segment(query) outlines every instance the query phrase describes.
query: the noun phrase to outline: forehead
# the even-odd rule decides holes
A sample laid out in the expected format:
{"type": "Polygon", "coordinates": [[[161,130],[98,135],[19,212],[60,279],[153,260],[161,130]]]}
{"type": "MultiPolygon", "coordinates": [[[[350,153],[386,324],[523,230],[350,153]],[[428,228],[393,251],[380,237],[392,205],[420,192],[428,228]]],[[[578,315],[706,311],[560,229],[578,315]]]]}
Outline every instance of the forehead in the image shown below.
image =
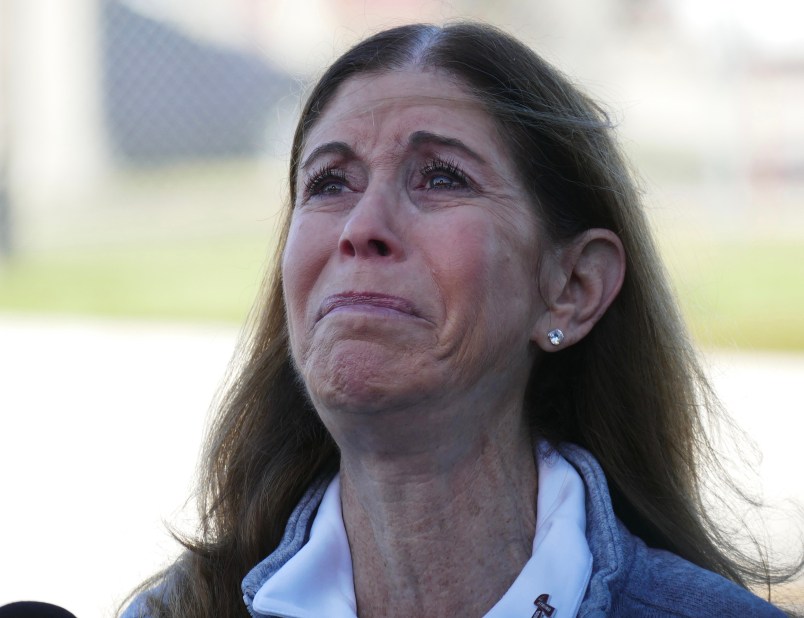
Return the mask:
{"type": "Polygon", "coordinates": [[[303,156],[321,143],[332,140],[340,140],[359,147],[369,149],[380,144],[385,146],[391,143],[403,144],[412,132],[424,130],[456,138],[486,150],[501,150],[501,142],[493,120],[480,103],[452,76],[440,70],[427,70],[409,69],[354,77],[344,82],[308,135],[302,150],[303,156]]]}

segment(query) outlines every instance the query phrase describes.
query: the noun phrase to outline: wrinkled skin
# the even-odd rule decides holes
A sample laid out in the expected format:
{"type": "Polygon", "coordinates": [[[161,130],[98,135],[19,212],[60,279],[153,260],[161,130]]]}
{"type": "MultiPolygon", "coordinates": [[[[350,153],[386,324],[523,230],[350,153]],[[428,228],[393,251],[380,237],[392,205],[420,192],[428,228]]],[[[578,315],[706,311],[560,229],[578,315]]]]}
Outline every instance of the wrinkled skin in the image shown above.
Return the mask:
{"type": "Polygon", "coordinates": [[[282,266],[292,354],[317,408],[329,427],[328,411],[370,411],[415,406],[419,402],[462,401],[473,406],[478,400],[521,400],[534,353],[535,324],[545,311],[537,280],[540,243],[535,212],[520,183],[489,115],[444,73],[410,70],[347,80],[306,138],[296,185],[297,198],[282,266]]]}

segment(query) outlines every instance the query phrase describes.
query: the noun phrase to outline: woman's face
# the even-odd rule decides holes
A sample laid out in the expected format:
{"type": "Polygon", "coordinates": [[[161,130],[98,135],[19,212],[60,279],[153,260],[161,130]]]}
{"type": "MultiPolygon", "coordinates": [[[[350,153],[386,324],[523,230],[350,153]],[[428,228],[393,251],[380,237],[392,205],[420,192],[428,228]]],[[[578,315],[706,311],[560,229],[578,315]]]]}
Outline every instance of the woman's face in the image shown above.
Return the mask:
{"type": "Polygon", "coordinates": [[[490,117],[452,78],[441,72],[409,70],[357,77],[345,82],[305,139],[295,186],[297,194],[282,269],[292,355],[317,408],[357,410],[415,405],[419,401],[466,397],[471,401],[512,390],[521,398],[532,362],[536,320],[546,310],[538,292],[537,269],[539,251],[537,219],[490,117]]]}

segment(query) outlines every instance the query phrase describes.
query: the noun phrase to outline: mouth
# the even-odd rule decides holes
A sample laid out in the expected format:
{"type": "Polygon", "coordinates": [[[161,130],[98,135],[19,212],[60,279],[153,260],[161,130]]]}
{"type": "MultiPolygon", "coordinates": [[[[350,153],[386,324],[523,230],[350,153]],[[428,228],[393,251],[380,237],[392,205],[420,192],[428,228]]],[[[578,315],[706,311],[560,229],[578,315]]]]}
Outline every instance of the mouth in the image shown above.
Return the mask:
{"type": "Polygon", "coordinates": [[[320,307],[318,320],[331,313],[341,310],[351,310],[371,312],[376,311],[389,315],[394,313],[418,317],[412,303],[404,298],[378,293],[361,291],[357,292],[351,291],[328,296],[324,299],[320,307]]]}

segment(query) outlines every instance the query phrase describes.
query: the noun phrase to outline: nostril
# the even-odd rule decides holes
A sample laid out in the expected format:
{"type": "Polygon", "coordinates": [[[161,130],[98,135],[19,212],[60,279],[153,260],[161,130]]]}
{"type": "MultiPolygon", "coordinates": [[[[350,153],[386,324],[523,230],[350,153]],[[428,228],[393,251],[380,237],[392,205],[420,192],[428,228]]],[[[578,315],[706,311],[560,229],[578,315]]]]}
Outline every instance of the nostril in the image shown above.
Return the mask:
{"type": "Polygon", "coordinates": [[[344,252],[351,257],[354,257],[356,254],[356,250],[352,242],[347,239],[341,242],[341,247],[344,252]]]}
{"type": "Polygon", "coordinates": [[[369,243],[370,247],[375,250],[378,255],[383,257],[388,255],[390,252],[388,245],[384,241],[378,240],[370,240],[369,243]]]}

